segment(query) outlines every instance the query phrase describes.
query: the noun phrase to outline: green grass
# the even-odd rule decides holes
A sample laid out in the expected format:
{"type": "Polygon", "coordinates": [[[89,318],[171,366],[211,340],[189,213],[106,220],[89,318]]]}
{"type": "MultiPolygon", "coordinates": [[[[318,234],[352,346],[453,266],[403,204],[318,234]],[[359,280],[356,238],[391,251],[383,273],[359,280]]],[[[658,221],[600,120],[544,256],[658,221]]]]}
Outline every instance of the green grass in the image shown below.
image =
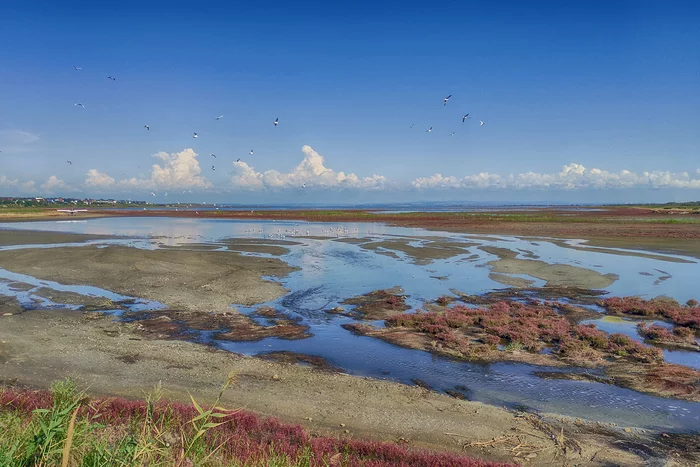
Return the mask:
{"type": "Polygon", "coordinates": [[[191,467],[195,466],[274,467],[391,467],[506,467],[511,465],[484,461],[454,454],[412,449],[393,443],[313,436],[298,425],[289,425],[240,410],[228,410],[218,406],[223,393],[235,380],[231,374],[211,407],[203,407],[190,395],[191,405],[160,401],[163,394],[160,385],[147,395],[145,401],[134,401],[116,397],[91,399],[68,380],[55,383],[50,392],[0,388],[0,467],[61,466],[109,467],[163,466],[191,467]]]}

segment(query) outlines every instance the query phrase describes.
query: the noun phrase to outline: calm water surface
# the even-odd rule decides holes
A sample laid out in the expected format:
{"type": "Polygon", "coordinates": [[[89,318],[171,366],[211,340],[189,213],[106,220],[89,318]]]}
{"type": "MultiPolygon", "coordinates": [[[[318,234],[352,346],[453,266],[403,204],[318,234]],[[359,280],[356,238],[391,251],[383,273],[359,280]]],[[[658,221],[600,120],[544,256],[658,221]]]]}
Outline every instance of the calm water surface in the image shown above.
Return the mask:
{"type": "MultiPolygon", "coordinates": [[[[339,326],[350,319],[324,313],[344,299],[378,289],[399,286],[405,290],[411,306],[418,309],[424,301],[450,294],[450,288],[476,295],[504,286],[490,279],[487,263],[498,258],[470,244],[521,250],[520,257],[587,268],[603,273],[616,273],[620,278],[605,290],[613,295],[670,296],[682,302],[698,295],[695,289],[700,268],[696,259],[670,255],[655,259],[565,248],[541,239],[531,240],[500,236],[475,237],[409,228],[391,227],[376,223],[323,223],[165,218],[108,218],[14,224],[0,224],[0,228],[12,228],[139,237],[135,240],[112,240],[142,248],[217,242],[226,238],[284,239],[299,241],[281,259],[301,269],[280,280],[291,293],[267,304],[301,319],[311,327],[314,337],[297,341],[287,341],[273,338],[255,342],[236,343],[211,341],[210,334],[202,334],[201,340],[235,352],[248,354],[284,350],[321,356],[352,374],[397,380],[408,383],[413,379],[423,380],[437,390],[453,389],[457,386],[465,386],[470,399],[498,405],[524,405],[538,410],[632,426],[655,427],[667,430],[696,430],[700,423],[700,404],[654,397],[598,383],[540,379],[532,373],[544,369],[525,364],[500,363],[487,365],[452,361],[424,352],[400,348],[376,339],[353,335],[339,326]],[[357,245],[335,241],[344,237],[369,237],[382,240],[409,238],[415,247],[437,237],[464,244],[464,254],[424,264],[417,264],[405,254],[397,251],[398,259],[362,249],[357,245]],[[299,236],[320,236],[324,239],[303,238],[299,236]]],[[[11,290],[8,280],[118,300],[128,298],[96,288],[84,286],[67,286],[16,274],[0,269],[0,293],[16,295],[23,303],[35,306],[58,306],[27,291],[11,290]]],[[[666,360],[700,368],[700,353],[666,351],[666,360]]],[[[614,323],[595,320],[601,329],[610,332],[623,332],[639,339],[633,322],[614,323]]],[[[139,299],[130,309],[137,310],[158,308],[160,304],[139,299]]],[[[232,305],[245,314],[253,309],[232,305]]],[[[536,280],[534,285],[543,285],[544,281],[536,280]]],[[[38,247],[34,245],[5,248],[38,247]]]]}

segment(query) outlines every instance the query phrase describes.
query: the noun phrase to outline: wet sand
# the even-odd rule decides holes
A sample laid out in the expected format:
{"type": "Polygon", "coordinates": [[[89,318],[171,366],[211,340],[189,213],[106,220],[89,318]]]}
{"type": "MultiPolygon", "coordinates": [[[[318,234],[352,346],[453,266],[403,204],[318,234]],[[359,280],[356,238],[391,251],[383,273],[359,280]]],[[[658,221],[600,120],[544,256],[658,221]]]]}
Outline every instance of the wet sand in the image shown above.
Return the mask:
{"type": "MultiPolygon", "coordinates": [[[[105,247],[91,246],[39,249],[8,250],[0,252],[0,266],[10,271],[69,285],[90,285],[129,296],[157,301],[171,308],[186,311],[220,312],[231,311],[230,303],[235,303],[248,306],[275,299],[287,292],[279,283],[263,279],[263,276],[282,277],[295,269],[277,259],[243,256],[234,252],[143,250],[125,246],[110,245],[105,247]]],[[[66,242],[71,236],[62,235],[66,242]]]]}
{"type": "Polygon", "coordinates": [[[68,233],[21,230],[0,229],[0,246],[23,245],[33,245],[59,243],[63,243],[84,242],[94,240],[102,240],[115,238],[119,237],[97,235],[75,234],[68,233]]]}
{"type": "MultiPolygon", "coordinates": [[[[139,398],[161,381],[169,398],[186,402],[189,391],[201,401],[212,401],[226,374],[232,371],[237,372],[237,384],[225,394],[221,405],[244,408],[306,426],[316,432],[345,436],[346,428],[352,436],[396,441],[402,439],[415,446],[457,450],[464,444],[478,443],[465,449],[465,454],[507,461],[513,461],[512,444],[496,442],[492,448],[484,449],[478,445],[496,438],[519,435],[522,441],[540,448],[539,455],[525,461],[529,465],[644,465],[645,451],[629,452],[628,446],[655,445],[652,456],[664,457],[669,454],[656,440],[656,434],[632,428],[629,433],[619,427],[546,416],[544,420],[558,434],[563,427],[564,435],[582,449],[580,454],[570,449],[566,457],[553,440],[534,427],[523,415],[498,408],[441,395],[417,387],[317,370],[305,366],[284,364],[246,357],[188,342],[164,340],[146,340],[133,333],[133,325],[115,323],[109,317],[65,310],[35,310],[12,316],[0,316],[0,363],[2,382],[44,388],[53,381],[69,376],[93,395],[118,395],[139,398]]],[[[692,465],[686,460],[679,465],[692,465]]]]}
{"type": "MultiPolygon", "coordinates": [[[[226,404],[245,407],[326,432],[342,434],[338,424],[345,423],[353,435],[387,440],[408,439],[411,444],[457,450],[464,442],[487,442],[495,437],[508,436],[521,424],[521,418],[503,409],[455,399],[421,389],[383,381],[317,371],[300,365],[285,365],[231,354],[196,344],[158,338],[144,339],[133,324],[115,323],[108,318],[64,310],[32,311],[2,317],[4,305],[0,296],[0,380],[43,387],[69,374],[96,394],[115,394],[139,397],[160,380],[174,398],[184,400],[188,390],[211,398],[228,370],[238,371],[240,384],[227,395],[226,404]]],[[[154,300],[184,312],[231,312],[230,303],[255,304],[276,298],[286,293],[281,285],[265,280],[264,276],[284,276],[294,269],[277,259],[243,256],[233,252],[141,250],[124,246],[31,249],[0,252],[0,268],[66,284],[95,286],[126,295],[154,300]]],[[[655,443],[650,434],[633,430],[631,435],[615,427],[580,422],[549,416],[552,423],[563,423],[567,434],[576,438],[584,450],[570,461],[587,465],[643,465],[642,457],[628,452],[626,443],[655,443]],[[622,448],[613,444],[623,440],[622,448]]],[[[544,451],[526,463],[537,465],[562,464],[561,455],[542,434],[527,439],[533,443],[545,442],[544,451]]],[[[490,450],[470,446],[465,453],[497,460],[513,460],[509,446],[496,446],[490,450]]],[[[90,236],[44,233],[43,243],[68,242],[90,236]]],[[[658,456],[664,454],[663,446],[654,446],[658,456]]]]}
{"type": "Polygon", "coordinates": [[[619,277],[614,274],[602,274],[594,270],[563,264],[550,264],[543,261],[517,258],[518,253],[509,249],[492,247],[479,247],[482,251],[498,256],[499,259],[488,263],[492,271],[498,274],[489,276],[494,280],[509,286],[524,287],[531,285],[522,279],[511,276],[506,279],[502,278],[502,274],[511,274],[525,275],[546,281],[546,286],[563,286],[587,289],[604,289],[614,283],[619,277]]]}

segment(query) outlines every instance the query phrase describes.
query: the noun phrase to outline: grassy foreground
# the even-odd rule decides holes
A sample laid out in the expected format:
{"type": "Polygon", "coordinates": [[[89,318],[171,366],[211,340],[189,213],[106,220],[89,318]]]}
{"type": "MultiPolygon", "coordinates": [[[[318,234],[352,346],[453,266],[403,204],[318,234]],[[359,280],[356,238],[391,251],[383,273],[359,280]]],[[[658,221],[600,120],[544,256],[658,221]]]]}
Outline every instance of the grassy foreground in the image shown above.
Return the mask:
{"type": "MultiPolygon", "coordinates": [[[[228,410],[217,406],[219,399],[210,407],[201,407],[193,397],[191,406],[161,401],[162,390],[159,386],[141,402],[115,398],[89,398],[85,393],[79,392],[70,380],[54,383],[51,391],[25,391],[6,389],[0,391],[0,466],[144,466],[271,466],[276,467],[301,466],[368,466],[482,467],[507,465],[478,460],[452,454],[413,450],[390,443],[312,436],[300,426],[283,424],[273,419],[265,419],[241,410],[228,410]]],[[[230,375],[218,398],[234,380],[230,375]]]]}

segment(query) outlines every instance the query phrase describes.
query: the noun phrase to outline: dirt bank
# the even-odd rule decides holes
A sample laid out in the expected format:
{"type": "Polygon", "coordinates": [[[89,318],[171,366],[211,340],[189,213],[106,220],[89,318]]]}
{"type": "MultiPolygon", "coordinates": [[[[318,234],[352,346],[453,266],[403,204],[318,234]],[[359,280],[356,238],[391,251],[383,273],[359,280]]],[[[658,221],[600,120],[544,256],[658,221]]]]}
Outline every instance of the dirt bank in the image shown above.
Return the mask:
{"type": "Polygon", "coordinates": [[[218,312],[231,311],[230,304],[252,305],[274,299],[284,294],[285,290],[279,283],[263,280],[263,276],[284,276],[295,269],[280,260],[247,256],[231,252],[145,250],[123,246],[110,245],[102,248],[94,246],[41,249],[25,249],[0,252],[0,267],[7,270],[69,285],[90,285],[129,296],[158,301],[173,309],[188,311],[218,312]]]}
{"type": "MultiPolygon", "coordinates": [[[[496,256],[500,259],[487,263],[494,273],[503,274],[517,274],[529,276],[546,281],[546,286],[562,286],[589,289],[603,289],[608,287],[619,278],[614,274],[602,274],[594,270],[563,264],[550,264],[543,261],[517,258],[518,252],[503,248],[481,246],[479,249],[496,256]]],[[[491,278],[508,286],[529,287],[531,283],[513,278],[505,280],[498,275],[491,274],[491,278]]]]}
{"type": "Polygon", "coordinates": [[[91,235],[53,232],[49,232],[22,230],[0,229],[0,246],[23,245],[83,242],[93,240],[101,240],[113,238],[119,238],[100,235],[91,235]]]}
{"type": "Polygon", "coordinates": [[[162,382],[168,397],[185,401],[189,390],[201,401],[212,401],[226,374],[236,371],[239,383],[225,394],[222,406],[242,407],[304,425],[316,432],[407,442],[412,445],[456,450],[464,446],[466,454],[513,462],[517,445],[533,447],[528,452],[536,452],[536,456],[514,459],[529,465],[643,465],[650,460],[662,461],[676,452],[685,456],[677,458],[678,465],[692,465],[692,458],[680,448],[665,447],[656,441],[658,435],[631,428],[629,432],[611,426],[563,420],[557,417],[533,418],[501,409],[437,394],[417,387],[315,370],[304,366],[283,364],[245,357],[187,342],[141,339],[129,324],[119,324],[99,315],[61,310],[35,311],[0,318],[0,368],[3,382],[41,387],[69,375],[93,394],[115,394],[140,398],[158,382],[162,382]]]}

